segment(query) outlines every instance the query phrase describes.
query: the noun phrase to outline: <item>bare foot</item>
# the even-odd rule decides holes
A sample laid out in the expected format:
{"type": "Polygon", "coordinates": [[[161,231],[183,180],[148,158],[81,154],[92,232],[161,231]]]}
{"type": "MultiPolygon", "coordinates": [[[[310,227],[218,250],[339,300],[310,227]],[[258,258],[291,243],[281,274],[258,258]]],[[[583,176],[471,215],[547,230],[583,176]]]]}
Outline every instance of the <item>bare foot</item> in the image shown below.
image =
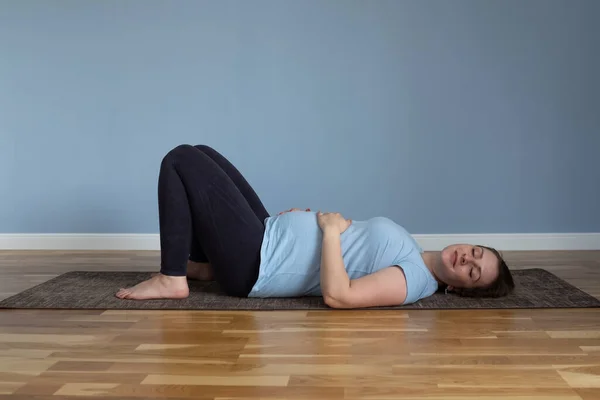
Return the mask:
{"type": "Polygon", "coordinates": [[[211,265],[208,263],[200,263],[189,260],[187,264],[187,277],[193,280],[210,281],[214,279],[214,274],[211,265]]]}
{"type": "Polygon", "coordinates": [[[116,293],[116,297],[123,299],[136,299],[140,300],[151,299],[179,299],[188,297],[189,293],[186,277],[175,277],[158,274],[147,280],[142,282],[130,288],[122,289],[116,293]]]}

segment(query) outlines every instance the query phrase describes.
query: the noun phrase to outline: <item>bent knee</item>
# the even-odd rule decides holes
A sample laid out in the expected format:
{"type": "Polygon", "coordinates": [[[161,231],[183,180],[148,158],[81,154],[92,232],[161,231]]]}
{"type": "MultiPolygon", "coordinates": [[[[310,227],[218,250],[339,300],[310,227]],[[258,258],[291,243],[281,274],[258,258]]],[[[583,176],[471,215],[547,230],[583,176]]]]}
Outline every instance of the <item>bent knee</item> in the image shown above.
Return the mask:
{"type": "Polygon", "coordinates": [[[193,154],[197,153],[197,151],[195,147],[189,144],[180,144],[174,148],[168,153],[177,156],[184,156],[189,154],[193,154]]]}
{"type": "Polygon", "coordinates": [[[187,157],[198,150],[193,146],[188,144],[182,144],[177,146],[168,152],[163,158],[163,163],[169,161],[180,160],[183,158],[187,157]]]}
{"type": "Polygon", "coordinates": [[[215,151],[213,148],[207,145],[195,145],[194,147],[199,150],[206,153],[214,153],[215,151]]]}

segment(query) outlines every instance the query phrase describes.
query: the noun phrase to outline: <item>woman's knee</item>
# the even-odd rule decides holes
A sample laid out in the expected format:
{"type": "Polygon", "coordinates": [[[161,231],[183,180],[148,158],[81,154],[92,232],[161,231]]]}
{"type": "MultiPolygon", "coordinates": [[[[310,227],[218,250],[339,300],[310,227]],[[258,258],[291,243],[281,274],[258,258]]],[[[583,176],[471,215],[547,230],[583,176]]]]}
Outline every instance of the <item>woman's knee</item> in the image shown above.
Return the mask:
{"type": "Polygon", "coordinates": [[[194,147],[199,150],[203,152],[208,154],[213,153],[216,151],[211,147],[207,145],[195,145],[194,147]]]}
{"type": "Polygon", "coordinates": [[[193,146],[189,144],[180,144],[171,150],[169,153],[171,153],[176,157],[185,157],[190,155],[197,154],[197,149],[193,146]]]}
{"type": "Polygon", "coordinates": [[[168,162],[172,162],[178,160],[184,159],[196,153],[197,155],[198,150],[194,146],[187,144],[182,144],[177,146],[168,152],[163,158],[163,163],[168,162]]]}

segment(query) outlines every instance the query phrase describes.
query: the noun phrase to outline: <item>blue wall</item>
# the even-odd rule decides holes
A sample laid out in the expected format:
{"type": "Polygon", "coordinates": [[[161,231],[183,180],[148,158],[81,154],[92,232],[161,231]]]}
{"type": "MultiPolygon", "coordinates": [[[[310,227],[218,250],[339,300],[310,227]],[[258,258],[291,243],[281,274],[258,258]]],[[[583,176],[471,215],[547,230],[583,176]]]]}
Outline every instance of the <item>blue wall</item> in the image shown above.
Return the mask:
{"type": "Polygon", "coordinates": [[[412,1],[219,1],[64,1],[0,0],[0,233],[158,233],[156,193],[158,170],[162,156],[179,143],[210,144],[231,159],[245,174],[272,213],[294,206],[340,212],[356,220],[381,215],[391,217],[414,233],[600,232],[600,19],[600,0],[412,1]]]}

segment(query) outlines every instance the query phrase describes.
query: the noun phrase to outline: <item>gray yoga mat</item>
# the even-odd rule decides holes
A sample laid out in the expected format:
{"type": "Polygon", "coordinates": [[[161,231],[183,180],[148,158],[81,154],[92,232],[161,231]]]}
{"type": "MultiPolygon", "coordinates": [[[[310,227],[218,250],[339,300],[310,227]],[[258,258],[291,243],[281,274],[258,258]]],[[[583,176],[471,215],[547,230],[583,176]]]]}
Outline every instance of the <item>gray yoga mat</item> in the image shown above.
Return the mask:
{"type": "MultiPolygon", "coordinates": [[[[283,298],[272,298],[266,299],[229,297],[223,294],[216,282],[189,281],[190,289],[190,296],[182,300],[121,300],[113,296],[120,287],[128,287],[149,278],[151,273],[143,272],[101,272],[73,271],[61,275],[6,299],[0,302],[0,308],[27,309],[110,309],[211,310],[297,310],[328,309],[321,297],[283,298]]],[[[579,308],[600,307],[600,301],[547,271],[542,269],[512,270],[516,285],[515,293],[503,298],[462,298],[453,294],[438,293],[410,305],[390,307],[376,307],[380,309],[504,309],[537,308],[579,308]]]]}

